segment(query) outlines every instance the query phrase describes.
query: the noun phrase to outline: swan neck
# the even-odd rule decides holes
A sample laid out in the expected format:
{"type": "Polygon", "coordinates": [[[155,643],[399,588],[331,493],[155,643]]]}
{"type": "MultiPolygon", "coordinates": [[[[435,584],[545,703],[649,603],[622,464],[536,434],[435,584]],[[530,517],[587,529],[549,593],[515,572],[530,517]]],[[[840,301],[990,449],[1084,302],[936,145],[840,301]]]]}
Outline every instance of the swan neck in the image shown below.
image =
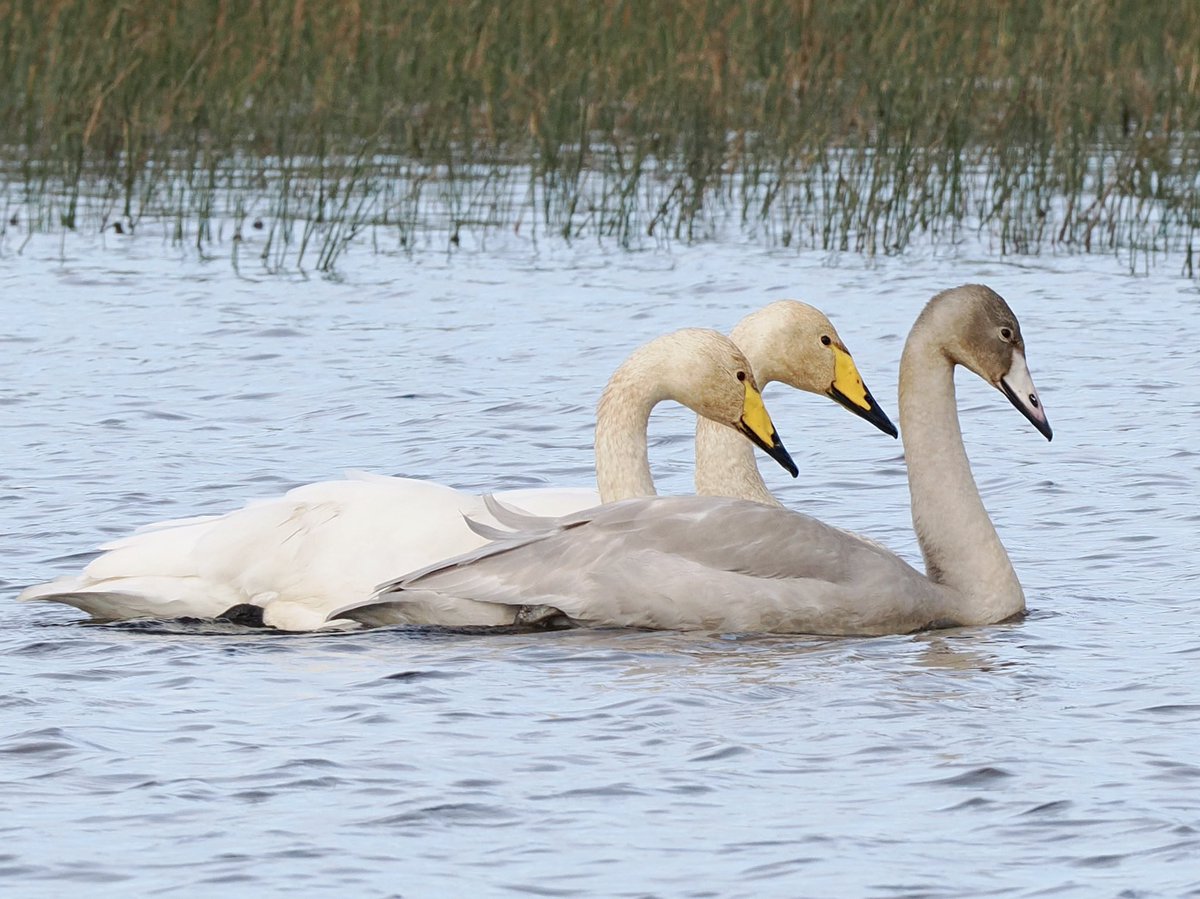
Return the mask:
{"type": "Polygon", "coordinates": [[[635,497],[652,496],[656,493],[649,464],[647,445],[647,430],[650,413],[656,403],[666,398],[662,393],[647,386],[656,384],[641,355],[636,354],[621,366],[609,381],[598,404],[595,434],[595,448],[597,484],[601,502],[608,503],[635,497]]]}
{"type": "MultiPolygon", "coordinates": [[[[713,421],[698,416],[695,441],[696,464],[695,471],[695,488],[698,495],[733,497],[771,506],[783,507],[766,485],[758,466],[754,448],[748,440],[731,429],[713,421]]],[[[760,389],[764,389],[770,381],[780,380],[781,376],[774,362],[780,355],[770,344],[772,332],[765,333],[744,319],[731,333],[731,338],[746,356],[760,389]]]]}
{"type": "Polygon", "coordinates": [[[698,495],[733,497],[772,506],[783,506],[769,491],[762,477],[750,442],[732,429],[715,422],[699,417],[697,421],[695,450],[696,454],[695,488],[698,495]]]}
{"type": "Polygon", "coordinates": [[[932,328],[922,328],[919,320],[904,348],[900,367],[899,412],[910,487],[913,523],[930,580],[950,590],[948,616],[962,624],[990,623],[1008,618],[1024,610],[1024,595],[1007,554],[983,504],[966,455],[958,416],[954,378],[954,365],[932,328]]]}

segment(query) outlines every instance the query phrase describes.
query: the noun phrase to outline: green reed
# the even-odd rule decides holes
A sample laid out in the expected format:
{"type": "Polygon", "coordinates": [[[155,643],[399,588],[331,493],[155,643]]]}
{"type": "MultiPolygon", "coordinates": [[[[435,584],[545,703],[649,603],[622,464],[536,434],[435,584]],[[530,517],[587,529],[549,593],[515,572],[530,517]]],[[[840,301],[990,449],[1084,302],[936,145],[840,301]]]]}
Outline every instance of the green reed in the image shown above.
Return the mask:
{"type": "Polygon", "coordinates": [[[700,240],[737,228],[783,245],[872,254],[899,252],[916,240],[953,241],[979,231],[1010,254],[1055,249],[1126,253],[1130,260],[1176,253],[1189,275],[1200,220],[1200,5],[1156,0],[1015,0],[987,5],[964,0],[437,0],[0,0],[0,152],[6,208],[19,208],[34,231],[168,222],[171,239],[237,260],[256,220],[254,251],[265,265],[328,268],[365,236],[380,250],[512,229],[539,239],[700,240]]]}

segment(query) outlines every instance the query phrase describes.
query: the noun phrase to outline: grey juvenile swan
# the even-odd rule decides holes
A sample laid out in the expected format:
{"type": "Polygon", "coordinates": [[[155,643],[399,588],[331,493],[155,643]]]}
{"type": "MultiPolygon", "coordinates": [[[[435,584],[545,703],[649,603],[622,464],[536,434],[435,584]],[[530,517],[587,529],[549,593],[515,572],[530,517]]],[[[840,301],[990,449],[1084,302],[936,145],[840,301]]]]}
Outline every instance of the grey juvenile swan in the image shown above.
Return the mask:
{"type": "Polygon", "coordinates": [[[1018,321],[1003,299],[985,286],[967,285],[938,294],[925,307],[911,330],[901,360],[899,403],[915,530],[926,562],[926,575],[876,544],[803,515],[748,501],[707,497],[635,499],[555,519],[537,519],[489,503],[501,522],[522,530],[508,534],[481,528],[499,539],[485,547],[384,585],[375,599],[333,613],[371,624],[395,621],[394,607],[411,600],[431,604],[468,599],[495,604],[509,623],[562,615],[581,624],[723,631],[871,635],[1000,622],[1025,609],[1024,593],[980,498],[964,449],[955,401],[954,367],[962,364],[1002,391],[1048,440],[1053,435],[1027,367],[1018,321]]]}

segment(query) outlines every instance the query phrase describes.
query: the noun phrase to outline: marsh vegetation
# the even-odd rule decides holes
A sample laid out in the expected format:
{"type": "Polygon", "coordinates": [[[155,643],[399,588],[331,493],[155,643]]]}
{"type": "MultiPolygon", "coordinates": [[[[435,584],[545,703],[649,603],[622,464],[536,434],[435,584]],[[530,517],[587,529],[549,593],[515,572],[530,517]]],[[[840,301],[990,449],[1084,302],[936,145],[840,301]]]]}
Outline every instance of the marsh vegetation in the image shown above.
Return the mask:
{"type": "Polygon", "coordinates": [[[703,240],[735,230],[780,245],[875,254],[900,252],[913,241],[952,242],[979,232],[1004,254],[1060,250],[1122,253],[1134,267],[1166,254],[1191,276],[1200,222],[1200,4],[1082,0],[985,4],[939,0],[606,0],[602,2],[435,0],[185,0],[0,0],[0,184],[6,227],[32,232],[164,224],[170,238],[209,254],[238,253],[239,237],[256,222],[263,231],[255,250],[267,265],[330,268],[357,237],[377,247],[405,247],[509,229],[539,239],[595,238],[629,246],[664,240],[703,240]]]}

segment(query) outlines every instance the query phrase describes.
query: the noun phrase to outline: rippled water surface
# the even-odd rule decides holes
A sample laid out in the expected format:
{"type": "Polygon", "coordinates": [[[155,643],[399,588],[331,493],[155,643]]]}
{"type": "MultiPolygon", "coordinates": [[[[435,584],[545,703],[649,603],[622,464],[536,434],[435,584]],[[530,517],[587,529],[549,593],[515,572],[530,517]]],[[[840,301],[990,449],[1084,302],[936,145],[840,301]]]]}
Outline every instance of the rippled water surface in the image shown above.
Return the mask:
{"type": "MultiPolygon", "coordinates": [[[[226,262],[181,261],[156,240],[40,248],[0,258],[0,427],[3,431],[0,682],[0,878],[8,895],[127,895],[1096,896],[1200,895],[1200,624],[1197,607],[1200,294],[1171,270],[1130,278],[1116,261],[1088,258],[1011,263],[967,252],[954,259],[831,260],[732,245],[636,254],[510,247],[427,257],[347,256],[345,281],[237,277],[226,262]],[[932,292],[976,280],[1002,292],[1021,318],[1032,368],[1056,433],[1048,445],[995,390],[960,372],[960,406],[977,480],[1027,591],[1031,615],[1020,623],[890,638],[830,639],[603,631],[479,634],[397,630],[301,637],[175,623],[85,627],[72,609],[11,602],[21,586],[79,568],[98,543],[155,520],[222,510],[351,468],[424,477],[470,488],[589,484],[591,408],[610,370],[638,343],[681,325],[729,327],[743,314],[781,295],[808,299],[831,314],[878,400],[895,413],[895,377],[904,333],[932,292]]],[[[883,541],[916,563],[900,446],[830,403],[774,385],[766,397],[803,474],[797,482],[771,467],[766,478],[787,503],[883,541]]],[[[689,490],[691,421],[677,408],[655,415],[652,456],[663,493],[689,490]]]]}

